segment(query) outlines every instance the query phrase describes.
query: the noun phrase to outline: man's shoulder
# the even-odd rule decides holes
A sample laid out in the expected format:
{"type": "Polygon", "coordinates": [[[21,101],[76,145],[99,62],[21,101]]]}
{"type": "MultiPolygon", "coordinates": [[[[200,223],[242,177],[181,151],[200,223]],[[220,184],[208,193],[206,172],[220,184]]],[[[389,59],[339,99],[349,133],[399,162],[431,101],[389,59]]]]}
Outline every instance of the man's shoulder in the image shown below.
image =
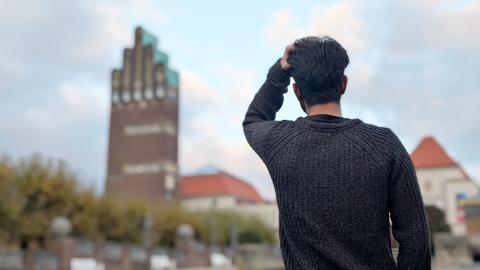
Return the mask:
{"type": "Polygon", "coordinates": [[[351,131],[357,133],[358,137],[368,141],[372,144],[388,152],[392,152],[392,149],[396,148],[402,145],[402,144],[398,137],[392,129],[388,127],[376,125],[375,124],[367,123],[363,121],[351,131]]]}
{"type": "Polygon", "coordinates": [[[271,140],[279,136],[283,136],[294,131],[293,125],[293,121],[289,120],[272,120],[268,121],[265,121],[252,123],[248,125],[244,125],[244,132],[249,131],[255,133],[256,131],[263,130],[265,136],[271,140]]]}
{"type": "Polygon", "coordinates": [[[378,136],[383,137],[386,139],[392,139],[396,136],[392,129],[388,128],[390,127],[381,126],[369,123],[362,121],[357,127],[356,131],[358,132],[365,133],[369,135],[374,135],[378,136]]]}
{"type": "Polygon", "coordinates": [[[273,129],[288,129],[293,127],[294,123],[294,121],[290,120],[271,120],[273,121],[268,121],[272,128],[273,129]]]}

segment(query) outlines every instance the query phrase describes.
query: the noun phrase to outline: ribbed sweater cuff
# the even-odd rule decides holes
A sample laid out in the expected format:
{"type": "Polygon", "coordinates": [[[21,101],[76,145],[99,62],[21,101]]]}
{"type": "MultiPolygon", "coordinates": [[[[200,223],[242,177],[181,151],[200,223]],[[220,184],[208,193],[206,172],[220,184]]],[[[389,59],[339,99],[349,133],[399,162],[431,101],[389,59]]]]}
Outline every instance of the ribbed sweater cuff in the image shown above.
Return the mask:
{"type": "Polygon", "coordinates": [[[281,63],[280,65],[281,58],[279,58],[275,63],[269,70],[267,77],[267,79],[270,83],[276,87],[282,88],[287,87],[290,83],[290,79],[291,73],[290,75],[290,70],[283,70],[281,67],[281,63]]]}

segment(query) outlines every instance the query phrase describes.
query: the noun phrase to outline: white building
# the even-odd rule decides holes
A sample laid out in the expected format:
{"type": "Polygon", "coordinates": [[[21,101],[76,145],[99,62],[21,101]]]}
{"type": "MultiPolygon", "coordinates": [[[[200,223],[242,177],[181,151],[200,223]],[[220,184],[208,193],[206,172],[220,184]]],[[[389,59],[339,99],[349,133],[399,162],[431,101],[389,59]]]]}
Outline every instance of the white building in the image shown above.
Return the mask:
{"type": "Polygon", "coordinates": [[[454,235],[466,235],[466,230],[464,220],[463,207],[459,204],[459,200],[478,194],[479,190],[477,184],[472,180],[458,163],[450,157],[447,153],[433,137],[428,136],[422,139],[411,155],[412,160],[414,164],[424,203],[427,206],[435,206],[444,211],[447,224],[449,224],[454,235]]]}
{"type": "Polygon", "coordinates": [[[182,207],[191,211],[208,209],[231,210],[249,216],[253,216],[258,218],[271,227],[278,230],[278,209],[276,203],[268,202],[263,199],[252,185],[242,180],[223,171],[217,171],[212,173],[188,176],[182,177],[180,184],[180,194],[182,207]]]}

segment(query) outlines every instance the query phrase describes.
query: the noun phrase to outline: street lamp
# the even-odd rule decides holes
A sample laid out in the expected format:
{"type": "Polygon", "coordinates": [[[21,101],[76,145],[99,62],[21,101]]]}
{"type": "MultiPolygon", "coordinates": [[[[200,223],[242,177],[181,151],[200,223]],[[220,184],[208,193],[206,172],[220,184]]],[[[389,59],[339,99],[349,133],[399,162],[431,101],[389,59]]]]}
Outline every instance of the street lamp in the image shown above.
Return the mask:
{"type": "Polygon", "coordinates": [[[58,216],[53,218],[50,225],[50,231],[54,237],[54,243],[55,251],[58,257],[58,269],[61,270],[69,269],[70,258],[67,258],[66,254],[69,254],[65,249],[66,244],[65,239],[72,230],[72,226],[69,220],[66,217],[58,216]]]}
{"type": "Polygon", "coordinates": [[[146,251],[146,259],[147,257],[146,264],[146,269],[151,269],[151,250],[152,240],[151,242],[152,234],[152,230],[154,223],[152,216],[149,212],[146,212],[144,216],[143,229],[143,241],[144,247],[146,251]]]}

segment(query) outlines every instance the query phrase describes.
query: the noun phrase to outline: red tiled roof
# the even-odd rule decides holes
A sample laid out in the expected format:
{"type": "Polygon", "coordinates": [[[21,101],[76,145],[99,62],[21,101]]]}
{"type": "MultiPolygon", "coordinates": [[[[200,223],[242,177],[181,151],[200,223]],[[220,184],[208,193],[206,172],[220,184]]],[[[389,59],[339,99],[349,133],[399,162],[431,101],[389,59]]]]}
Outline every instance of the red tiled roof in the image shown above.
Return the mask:
{"type": "Polygon", "coordinates": [[[234,196],[238,199],[257,203],[263,203],[264,201],[253,186],[239,179],[224,172],[219,172],[214,174],[187,176],[182,177],[180,184],[180,196],[183,198],[199,197],[217,195],[230,195],[234,196]]]}
{"type": "Polygon", "coordinates": [[[431,136],[425,136],[420,142],[415,149],[411,154],[411,158],[414,164],[415,168],[423,168],[444,167],[448,167],[455,166],[459,168],[467,179],[469,179],[469,177],[463,169],[456,161],[452,159],[440,144],[431,136]]]}
{"type": "Polygon", "coordinates": [[[437,167],[456,166],[457,164],[446,152],[433,137],[429,136],[424,137],[412,153],[411,157],[414,164],[416,168],[429,167],[437,167]]]}

